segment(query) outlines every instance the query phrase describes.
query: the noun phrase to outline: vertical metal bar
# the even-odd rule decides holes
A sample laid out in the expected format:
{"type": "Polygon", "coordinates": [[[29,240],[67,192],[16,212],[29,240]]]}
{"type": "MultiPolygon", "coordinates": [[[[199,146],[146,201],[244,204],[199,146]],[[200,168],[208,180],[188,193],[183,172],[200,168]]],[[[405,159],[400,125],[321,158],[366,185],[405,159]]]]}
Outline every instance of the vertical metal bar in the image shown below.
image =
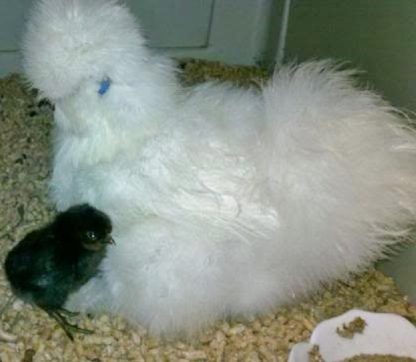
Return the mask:
{"type": "Polygon", "coordinates": [[[281,66],[284,60],[287,36],[289,21],[290,12],[291,0],[284,0],[282,19],[280,28],[280,32],[278,41],[278,45],[276,55],[276,65],[277,67],[281,66]]]}

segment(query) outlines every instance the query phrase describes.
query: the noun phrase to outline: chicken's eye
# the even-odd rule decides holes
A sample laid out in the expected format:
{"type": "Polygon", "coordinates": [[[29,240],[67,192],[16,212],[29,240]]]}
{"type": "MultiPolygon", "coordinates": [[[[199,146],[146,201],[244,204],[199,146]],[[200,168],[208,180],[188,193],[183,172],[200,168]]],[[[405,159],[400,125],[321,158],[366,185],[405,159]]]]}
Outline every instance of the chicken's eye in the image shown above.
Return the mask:
{"type": "Polygon", "coordinates": [[[95,232],[91,231],[87,231],[86,234],[87,238],[93,241],[97,240],[97,234],[95,232]]]}

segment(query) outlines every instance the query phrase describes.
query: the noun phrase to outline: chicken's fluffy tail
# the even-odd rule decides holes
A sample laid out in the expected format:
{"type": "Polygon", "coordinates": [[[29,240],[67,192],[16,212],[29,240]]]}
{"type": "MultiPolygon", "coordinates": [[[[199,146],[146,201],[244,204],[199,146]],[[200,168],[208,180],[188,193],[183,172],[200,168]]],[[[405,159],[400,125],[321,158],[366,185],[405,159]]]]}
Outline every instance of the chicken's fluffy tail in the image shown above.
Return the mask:
{"type": "Polygon", "coordinates": [[[280,213],[285,252],[307,268],[314,263],[328,263],[320,268],[314,267],[309,269],[333,276],[350,271],[356,271],[384,253],[388,246],[409,236],[416,214],[416,133],[411,121],[388,104],[372,91],[359,89],[356,85],[355,71],[343,70],[327,60],[286,67],[277,72],[263,90],[266,113],[265,131],[267,139],[262,153],[261,162],[269,184],[271,198],[280,213]]]}

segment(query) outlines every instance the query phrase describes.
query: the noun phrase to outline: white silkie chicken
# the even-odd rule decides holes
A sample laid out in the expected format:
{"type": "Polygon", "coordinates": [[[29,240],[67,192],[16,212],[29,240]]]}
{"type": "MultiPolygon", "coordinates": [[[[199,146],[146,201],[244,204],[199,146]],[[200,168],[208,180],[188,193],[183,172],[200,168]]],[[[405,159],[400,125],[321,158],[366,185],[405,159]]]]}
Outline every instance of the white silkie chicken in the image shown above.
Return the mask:
{"type": "Polygon", "coordinates": [[[190,88],[180,87],[169,59],[150,53],[133,15],[115,0],[39,0],[28,21],[23,45],[24,67],[30,82],[55,104],[54,160],[51,193],[58,210],[64,210],[73,204],[88,203],[110,215],[117,244],[103,261],[101,274],[93,279],[68,302],[70,308],[93,311],[101,310],[124,315],[129,321],[147,326],[153,333],[194,332],[214,320],[229,315],[248,316],[266,311],[315,290],[323,283],[361,270],[383,254],[388,246],[407,233],[416,213],[416,136],[403,119],[374,93],[356,88],[351,77],[354,72],[338,70],[328,62],[312,62],[280,69],[260,91],[210,83],[190,88]]]}

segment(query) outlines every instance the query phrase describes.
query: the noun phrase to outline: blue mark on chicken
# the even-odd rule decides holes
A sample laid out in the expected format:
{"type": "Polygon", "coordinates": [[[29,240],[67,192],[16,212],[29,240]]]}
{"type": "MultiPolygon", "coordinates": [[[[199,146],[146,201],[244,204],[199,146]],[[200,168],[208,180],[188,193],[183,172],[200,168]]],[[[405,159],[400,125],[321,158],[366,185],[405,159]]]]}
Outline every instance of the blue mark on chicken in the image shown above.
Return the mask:
{"type": "Polygon", "coordinates": [[[100,87],[98,91],[98,92],[100,95],[104,95],[108,90],[109,89],[111,84],[111,80],[108,78],[104,78],[100,83],[100,87]]]}

